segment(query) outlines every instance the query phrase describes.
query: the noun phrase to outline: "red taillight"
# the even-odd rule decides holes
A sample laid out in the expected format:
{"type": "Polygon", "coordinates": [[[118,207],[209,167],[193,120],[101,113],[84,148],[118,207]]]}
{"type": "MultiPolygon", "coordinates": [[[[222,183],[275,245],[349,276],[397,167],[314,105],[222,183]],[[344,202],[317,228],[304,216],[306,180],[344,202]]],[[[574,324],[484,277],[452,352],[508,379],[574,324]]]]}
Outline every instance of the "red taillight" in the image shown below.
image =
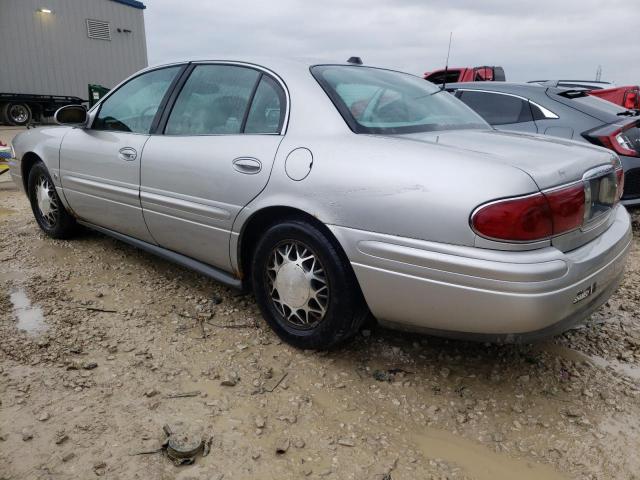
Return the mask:
{"type": "Polygon", "coordinates": [[[606,135],[596,137],[603,146],[612,150],[621,155],[638,157],[640,154],[633,146],[631,142],[625,134],[625,131],[635,126],[635,124],[631,124],[628,128],[619,128],[606,135]]]}
{"type": "Polygon", "coordinates": [[[622,168],[617,168],[615,172],[616,172],[617,186],[617,200],[620,200],[622,198],[624,189],[624,172],[622,168]]]}
{"type": "Polygon", "coordinates": [[[548,192],[494,202],[478,208],[472,217],[472,227],[478,234],[492,239],[508,241],[533,241],[540,240],[578,228],[583,224],[585,212],[585,185],[581,182],[574,185],[548,192]]]}
{"type": "Polygon", "coordinates": [[[508,199],[492,203],[479,208],[472,217],[472,224],[475,231],[485,237],[501,240],[520,241],[532,241],[552,236],[553,228],[549,204],[542,192],[530,196],[514,199],[508,199]]]}
{"type": "Polygon", "coordinates": [[[581,226],[584,220],[585,206],[585,189],[584,185],[581,181],[579,184],[550,192],[545,193],[545,197],[549,203],[552,215],[553,227],[553,234],[556,235],[572,230],[581,226]]]}
{"type": "Polygon", "coordinates": [[[640,90],[635,89],[633,90],[629,90],[625,93],[623,103],[624,108],[631,109],[636,109],[640,108],[640,90]]]}

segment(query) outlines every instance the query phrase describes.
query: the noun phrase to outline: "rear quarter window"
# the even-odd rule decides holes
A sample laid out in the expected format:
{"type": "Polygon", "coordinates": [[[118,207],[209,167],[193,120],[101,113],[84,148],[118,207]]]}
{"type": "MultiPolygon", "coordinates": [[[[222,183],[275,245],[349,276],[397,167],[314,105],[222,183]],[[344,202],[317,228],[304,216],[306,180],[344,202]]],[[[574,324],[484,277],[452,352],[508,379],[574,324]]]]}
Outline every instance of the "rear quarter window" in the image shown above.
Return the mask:
{"type": "Polygon", "coordinates": [[[513,96],[496,93],[471,91],[462,91],[459,98],[492,125],[500,125],[520,123],[533,121],[533,117],[530,109],[529,102],[513,96]]]}

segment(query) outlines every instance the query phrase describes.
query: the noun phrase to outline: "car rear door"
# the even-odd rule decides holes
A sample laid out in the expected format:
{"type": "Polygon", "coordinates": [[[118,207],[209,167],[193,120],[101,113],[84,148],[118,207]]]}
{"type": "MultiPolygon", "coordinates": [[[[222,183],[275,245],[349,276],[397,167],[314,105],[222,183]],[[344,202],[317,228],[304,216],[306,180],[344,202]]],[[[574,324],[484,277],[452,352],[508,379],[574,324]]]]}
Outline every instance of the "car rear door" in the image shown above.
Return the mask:
{"type": "Polygon", "coordinates": [[[151,137],[144,148],[141,171],[141,200],[145,221],[153,237],[160,246],[223,269],[231,270],[229,247],[232,224],[239,211],[255,197],[266,185],[278,147],[281,141],[288,107],[284,84],[269,73],[253,66],[228,63],[195,64],[174,94],[161,122],[159,134],[151,137]]]}
{"type": "Polygon", "coordinates": [[[172,66],[142,73],[122,85],[101,103],[90,128],[75,128],[65,135],[60,150],[60,173],[64,194],[71,208],[78,217],[90,223],[148,242],[153,242],[143,219],[139,196],[140,174],[140,158],[154,123],[160,114],[161,108],[183,66],[172,66]]]}
{"type": "Polygon", "coordinates": [[[496,128],[502,130],[516,131],[534,133],[538,132],[529,104],[528,100],[515,95],[505,93],[474,90],[461,90],[457,91],[456,96],[474,110],[490,124],[496,128]]]}

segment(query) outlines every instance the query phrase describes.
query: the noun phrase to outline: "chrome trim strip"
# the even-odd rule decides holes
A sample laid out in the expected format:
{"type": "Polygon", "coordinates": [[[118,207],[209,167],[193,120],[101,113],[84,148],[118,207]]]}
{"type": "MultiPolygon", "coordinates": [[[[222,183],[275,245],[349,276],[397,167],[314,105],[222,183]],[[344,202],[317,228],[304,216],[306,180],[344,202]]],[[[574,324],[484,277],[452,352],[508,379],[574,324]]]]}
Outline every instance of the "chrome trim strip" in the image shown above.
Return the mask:
{"type": "Polygon", "coordinates": [[[557,119],[560,117],[559,116],[547,108],[531,100],[528,100],[531,105],[533,105],[538,108],[542,112],[545,117],[545,119],[557,119]]]}
{"type": "Polygon", "coordinates": [[[62,178],[62,188],[66,190],[73,190],[99,198],[103,198],[80,190],[77,190],[69,187],[74,187],[82,186],[105,193],[110,194],[119,199],[133,200],[135,204],[139,207],[139,191],[137,185],[127,184],[116,185],[111,183],[105,183],[104,179],[97,181],[75,176],[63,175],[62,178]]]}
{"type": "MultiPolygon", "coordinates": [[[[140,199],[148,204],[168,208],[175,211],[184,212],[215,219],[226,220],[231,219],[231,212],[222,208],[201,202],[196,202],[163,194],[153,193],[149,191],[140,190],[140,199]]],[[[144,210],[155,211],[147,207],[149,205],[143,205],[144,210]]]]}

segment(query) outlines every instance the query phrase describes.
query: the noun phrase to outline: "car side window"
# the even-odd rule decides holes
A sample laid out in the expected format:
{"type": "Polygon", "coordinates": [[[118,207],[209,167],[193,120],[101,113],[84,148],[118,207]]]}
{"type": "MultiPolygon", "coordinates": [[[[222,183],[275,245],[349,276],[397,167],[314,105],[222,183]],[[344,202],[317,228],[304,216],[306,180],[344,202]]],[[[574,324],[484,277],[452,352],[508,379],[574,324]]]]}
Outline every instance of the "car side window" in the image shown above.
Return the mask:
{"type": "Polygon", "coordinates": [[[119,88],[103,101],[100,107],[92,126],[93,130],[102,130],[149,134],[155,116],[161,103],[171,84],[182,67],[175,66],[144,73],[134,78],[119,88]]]}
{"type": "Polygon", "coordinates": [[[520,123],[533,121],[531,110],[528,101],[513,96],[496,93],[472,91],[462,91],[459,97],[462,101],[470,107],[486,120],[490,125],[502,125],[520,123]]]}
{"type": "Polygon", "coordinates": [[[247,118],[244,133],[251,134],[271,134],[280,132],[284,120],[286,104],[286,99],[282,88],[271,78],[263,74],[254,95],[250,109],[247,118]]]}
{"type": "Polygon", "coordinates": [[[241,133],[243,121],[253,92],[260,77],[260,72],[246,67],[227,65],[197,65],[190,75],[176,100],[166,125],[165,134],[170,135],[192,135],[237,134],[241,133]]]}

